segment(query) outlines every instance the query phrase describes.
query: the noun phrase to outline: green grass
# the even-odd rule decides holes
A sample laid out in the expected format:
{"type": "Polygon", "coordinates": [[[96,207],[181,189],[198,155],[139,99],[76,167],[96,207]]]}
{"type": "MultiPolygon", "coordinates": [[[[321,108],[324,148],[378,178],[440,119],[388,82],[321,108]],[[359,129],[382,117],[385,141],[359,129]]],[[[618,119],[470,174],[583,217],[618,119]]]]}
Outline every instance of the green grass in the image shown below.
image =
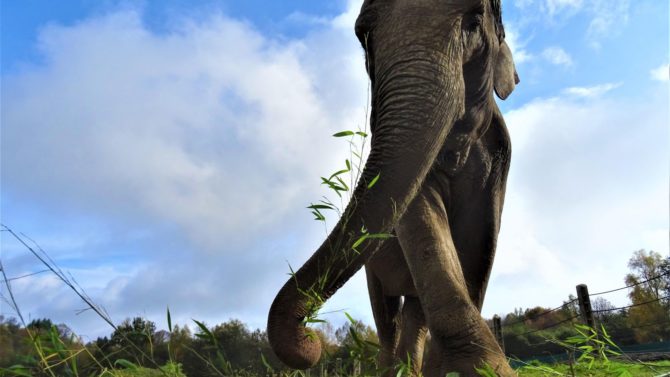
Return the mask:
{"type": "Polygon", "coordinates": [[[662,376],[670,372],[670,361],[665,361],[645,363],[639,362],[622,362],[610,360],[609,363],[596,363],[589,369],[587,364],[581,364],[573,365],[572,370],[569,364],[555,364],[551,365],[543,364],[535,364],[517,369],[520,377],[568,376],[572,376],[574,370],[574,376],[579,377],[621,376],[648,377],[662,376]]]}
{"type": "Polygon", "coordinates": [[[187,377],[183,373],[179,364],[169,363],[159,369],[154,369],[141,367],[137,367],[126,369],[121,369],[107,370],[101,373],[99,377],[187,377]]]}

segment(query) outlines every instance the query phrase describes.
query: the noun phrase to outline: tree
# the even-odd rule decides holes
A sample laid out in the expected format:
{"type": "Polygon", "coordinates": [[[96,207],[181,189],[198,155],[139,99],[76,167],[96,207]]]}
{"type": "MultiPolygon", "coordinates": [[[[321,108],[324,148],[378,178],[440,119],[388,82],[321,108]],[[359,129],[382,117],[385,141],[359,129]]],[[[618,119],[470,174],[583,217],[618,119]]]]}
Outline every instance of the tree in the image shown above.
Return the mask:
{"type": "Polygon", "coordinates": [[[180,361],[184,360],[184,355],[188,352],[188,348],[192,346],[193,341],[191,331],[187,325],[180,327],[179,325],[175,325],[171,333],[169,338],[170,350],[174,359],[180,361]]]}
{"type": "Polygon", "coordinates": [[[666,297],[670,296],[670,255],[664,259],[661,263],[660,267],[662,286],[663,295],[666,297]]]}
{"type": "Polygon", "coordinates": [[[591,300],[591,304],[594,315],[598,322],[604,324],[608,321],[608,319],[616,315],[614,310],[616,307],[608,300],[602,297],[596,297],[595,299],[591,300]]]}
{"type": "Polygon", "coordinates": [[[155,323],[140,317],[136,317],[131,320],[127,319],[120,324],[111,336],[110,342],[114,348],[118,355],[117,359],[127,359],[135,362],[140,365],[145,366],[149,365],[154,366],[150,362],[153,358],[153,349],[156,330],[155,323]]]}
{"type": "Polygon", "coordinates": [[[629,296],[633,305],[630,309],[628,318],[630,326],[634,329],[636,341],[643,343],[666,340],[670,338],[670,304],[666,294],[668,287],[668,275],[664,275],[667,269],[665,259],[659,254],[653,251],[647,252],[643,249],[634,252],[628,264],[631,271],[625,278],[626,284],[632,286],[629,296]]]}
{"type": "Polygon", "coordinates": [[[563,312],[567,318],[575,317],[579,315],[579,305],[577,297],[573,294],[569,294],[567,301],[563,301],[563,304],[561,308],[561,312],[563,312]]]}
{"type": "Polygon", "coordinates": [[[8,367],[11,365],[20,363],[25,361],[20,359],[22,355],[28,355],[30,351],[30,342],[26,341],[27,335],[25,331],[21,327],[15,318],[7,318],[1,315],[0,316],[0,367],[8,367]]]}
{"type": "Polygon", "coordinates": [[[660,298],[666,287],[668,280],[663,278],[665,266],[665,261],[661,255],[653,251],[647,252],[643,249],[634,252],[628,264],[632,272],[626,275],[625,281],[629,285],[638,284],[631,293],[631,295],[641,294],[655,299],[660,298]]]}
{"type": "Polygon", "coordinates": [[[45,318],[41,318],[43,319],[35,319],[30,322],[26,327],[31,330],[36,331],[50,331],[53,325],[53,322],[49,319],[45,318]]]}
{"type": "MultiPolygon", "coordinates": [[[[347,322],[335,331],[335,338],[340,346],[333,355],[334,359],[342,358],[341,368],[345,371],[352,371],[354,359],[359,360],[363,366],[371,366],[375,365],[376,357],[379,350],[379,341],[375,330],[361,321],[357,320],[352,320],[350,317],[350,322],[347,322]]],[[[374,370],[363,370],[363,375],[374,374],[374,370]]],[[[343,373],[336,370],[337,373],[343,373]]]]}

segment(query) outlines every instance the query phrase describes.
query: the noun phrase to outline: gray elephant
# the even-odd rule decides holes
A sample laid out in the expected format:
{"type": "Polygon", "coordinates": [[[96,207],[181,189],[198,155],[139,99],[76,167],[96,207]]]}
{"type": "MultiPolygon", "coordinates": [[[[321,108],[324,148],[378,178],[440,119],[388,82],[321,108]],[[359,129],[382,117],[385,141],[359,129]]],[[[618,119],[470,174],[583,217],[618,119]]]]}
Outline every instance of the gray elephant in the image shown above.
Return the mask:
{"type": "Polygon", "coordinates": [[[495,251],[510,155],[510,143],[504,122],[493,98],[494,91],[503,99],[509,95],[518,81],[509,49],[505,43],[499,0],[365,0],[356,23],[356,33],[366,52],[367,69],[372,85],[371,152],[353,198],[339,222],[324,243],[281,289],[271,307],[268,320],[268,337],[277,356],[289,366],[304,369],[317,363],[321,352],[319,341],[303,323],[315,308],[314,292],[320,301],[328,298],[365,264],[373,309],[382,347],[382,364],[391,365],[397,357],[409,353],[419,366],[425,334],[429,329],[432,337],[429,357],[424,368],[426,376],[443,376],[452,370],[463,376],[476,376],[475,368],[487,363],[502,376],[515,375],[480,314],[495,251]],[[386,234],[394,231],[397,237],[385,240],[370,237],[361,245],[361,234],[386,234]]]}

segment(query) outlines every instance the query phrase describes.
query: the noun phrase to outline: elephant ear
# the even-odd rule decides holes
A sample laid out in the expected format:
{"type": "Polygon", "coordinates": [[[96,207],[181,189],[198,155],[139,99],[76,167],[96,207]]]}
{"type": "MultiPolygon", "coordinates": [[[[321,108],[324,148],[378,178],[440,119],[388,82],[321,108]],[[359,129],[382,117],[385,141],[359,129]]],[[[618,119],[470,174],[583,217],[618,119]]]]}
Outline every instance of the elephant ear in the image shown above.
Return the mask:
{"type": "Polygon", "coordinates": [[[377,9],[379,1],[371,0],[365,0],[362,5],[361,10],[357,19],[355,23],[355,33],[361,44],[366,49],[366,34],[370,32],[373,27],[376,23],[378,18],[378,9],[377,9]]]}
{"type": "Polygon", "coordinates": [[[516,84],[520,82],[518,75],[516,71],[511,51],[511,50],[504,40],[501,44],[494,70],[494,89],[496,94],[500,99],[505,100],[512,92],[516,84]]]}

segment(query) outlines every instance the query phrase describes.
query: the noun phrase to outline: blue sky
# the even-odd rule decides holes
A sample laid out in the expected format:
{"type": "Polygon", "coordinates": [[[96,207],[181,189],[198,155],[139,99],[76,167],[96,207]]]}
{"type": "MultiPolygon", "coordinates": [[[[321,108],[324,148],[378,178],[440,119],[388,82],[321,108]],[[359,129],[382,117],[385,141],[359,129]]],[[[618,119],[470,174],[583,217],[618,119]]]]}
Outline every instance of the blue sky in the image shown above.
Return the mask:
{"type": "MultiPolygon", "coordinates": [[[[60,1],[2,2],[2,223],[33,238],[118,321],[137,315],[147,316],[163,327],[166,306],[182,324],[194,318],[216,323],[238,317],[254,327],[263,327],[270,301],[287,276],[288,264],[299,266],[322,241],[325,232],[304,207],[324,194],[318,177],[336,169],[347,156],[347,146],[329,136],[336,131],[364,126],[367,84],[360,50],[352,30],[361,1],[210,1],[60,1]]],[[[508,100],[500,103],[513,139],[513,157],[497,257],[484,309],[485,316],[510,312],[519,307],[557,306],[583,282],[594,292],[622,286],[631,252],[643,248],[668,254],[668,3],[655,0],[521,0],[503,2],[508,42],[512,48],[522,82],[508,100]]],[[[77,332],[90,338],[110,332],[92,313],[75,314],[83,305],[51,275],[40,274],[14,281],[12,286],[26,317],[47,317],[70,324],[77,332]]],[[[363,275],[359,274],[329,301],[324,311],[343,309],[372,324],[363,275]]],[[[1,259],[10,277],[42,270],[33,258],[3,232],[1,259]]],[[[626,304],[625,293],[606,297],[616,305],[626,304]]],[[[326,316],[336,325],[346,320],[340,311],[326,316]]],[[[9,306],[0,301],[0,313],[12,316],[9,306]]]]}

